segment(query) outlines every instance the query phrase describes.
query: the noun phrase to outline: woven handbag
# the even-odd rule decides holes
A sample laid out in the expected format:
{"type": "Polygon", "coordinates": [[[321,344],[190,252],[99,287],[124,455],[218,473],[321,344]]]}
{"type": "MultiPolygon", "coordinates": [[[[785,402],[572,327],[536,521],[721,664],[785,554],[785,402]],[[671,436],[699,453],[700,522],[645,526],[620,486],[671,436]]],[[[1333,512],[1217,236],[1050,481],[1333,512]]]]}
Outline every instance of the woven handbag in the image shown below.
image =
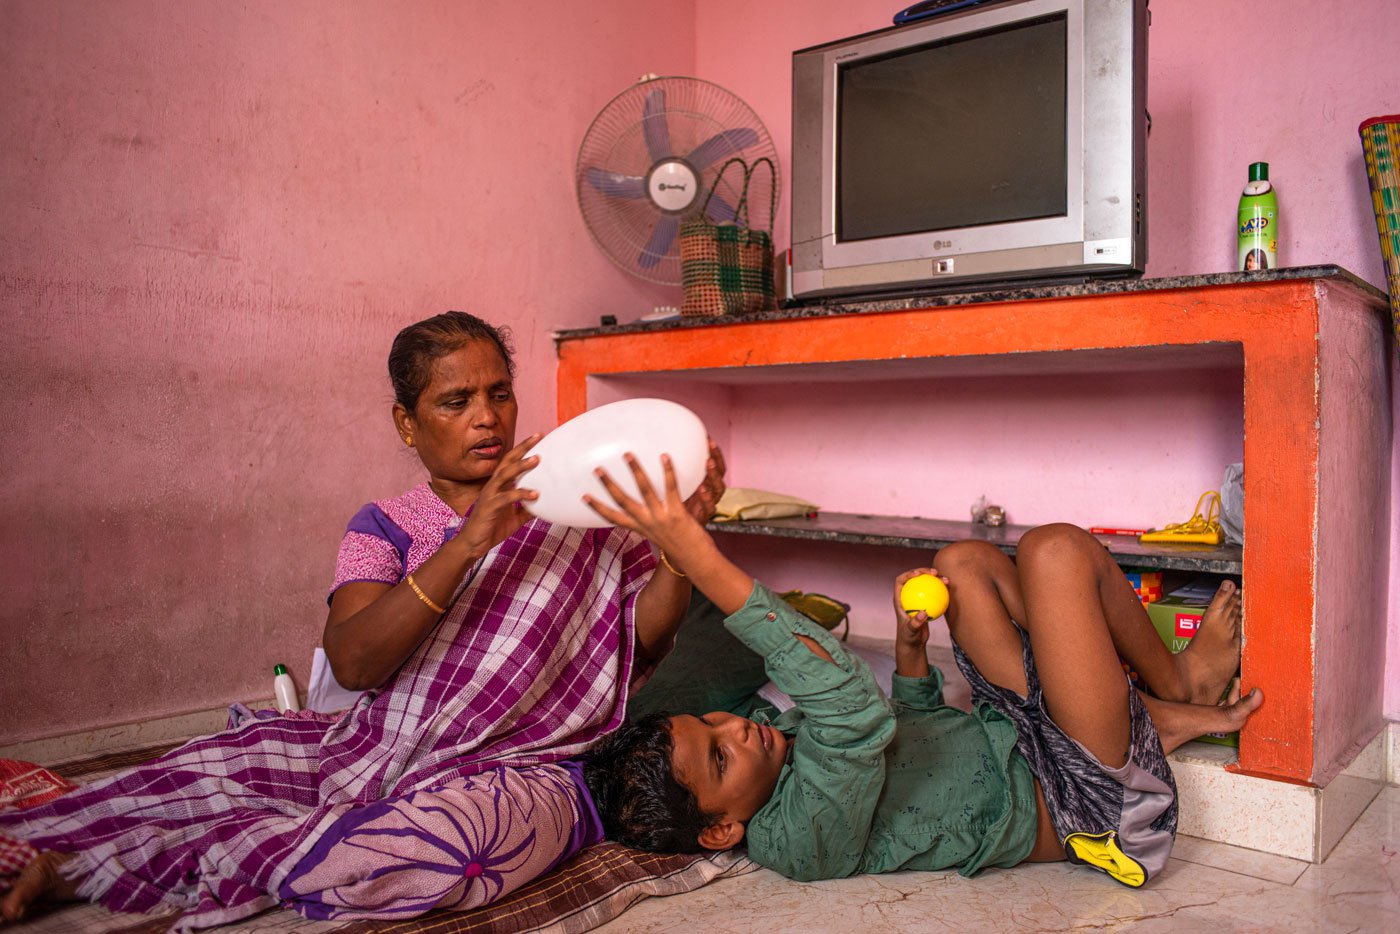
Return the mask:
{"type": "Polygon", "coordinates": [[[768,157],[759,158],[751,167],[741,158],[733,157],[721,167],[698,213],[680,225],[679,242],[684,297],[681,316],[711,316],[751,313],[775,308],[774,261],[771,225],[776,206],[776,169],[768,157]],[[707,209],[716,189],[731,165],[738,165],[743,173],[743,184],[732,223],[716,223],[709,218],[707,209]],[[753,229],[749,224],[749,191],[754,171],[766,163],[774,178],[769,215],[770,230],[753,229]]]}

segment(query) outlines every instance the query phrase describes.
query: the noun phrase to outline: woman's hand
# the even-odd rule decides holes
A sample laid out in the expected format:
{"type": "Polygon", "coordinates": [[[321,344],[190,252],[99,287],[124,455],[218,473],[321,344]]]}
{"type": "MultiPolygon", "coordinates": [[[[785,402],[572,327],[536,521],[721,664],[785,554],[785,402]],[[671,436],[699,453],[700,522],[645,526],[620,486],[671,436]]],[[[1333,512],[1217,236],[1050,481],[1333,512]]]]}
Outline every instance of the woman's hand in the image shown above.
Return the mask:
{"type": "Polygon", "coordinates": [[[473,554],[484,554],[509,537],[533,517],[524,509],[523,504],[539,498],[535,490],[517,488],[516,483],[522,474],[538,465],[539,457],[526,455],[541,440],[543,434],[535,433],[509,451],[503,458],[477,497],[466,524],[458,536],[473,554]]]}
{"type": "Polygon", "coordinates": [[[708,439],[709,455],[706,465],[706,474],[700,485],[685,502],[686,507],[692,516],[702,524],[711,520],[716,513],[718,503],[726,488],[724,477],[726,469],[724,458],[721,450],[713,441],[708,439]]]}

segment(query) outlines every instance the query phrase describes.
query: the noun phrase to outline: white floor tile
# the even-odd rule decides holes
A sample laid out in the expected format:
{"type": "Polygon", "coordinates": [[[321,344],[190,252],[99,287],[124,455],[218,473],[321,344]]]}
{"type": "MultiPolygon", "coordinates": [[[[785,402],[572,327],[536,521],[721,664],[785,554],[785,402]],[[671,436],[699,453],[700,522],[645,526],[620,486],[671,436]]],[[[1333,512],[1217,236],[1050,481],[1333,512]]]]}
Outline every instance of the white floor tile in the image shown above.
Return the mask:
{"type": "Polygon", "coordinates": [[[1172,858],[1181,861],[1233,872],[1285,885],[1293,885],[1311,864],[1305,861],[1188,836],[1178,836],[1172,851],[1172,858]]]}

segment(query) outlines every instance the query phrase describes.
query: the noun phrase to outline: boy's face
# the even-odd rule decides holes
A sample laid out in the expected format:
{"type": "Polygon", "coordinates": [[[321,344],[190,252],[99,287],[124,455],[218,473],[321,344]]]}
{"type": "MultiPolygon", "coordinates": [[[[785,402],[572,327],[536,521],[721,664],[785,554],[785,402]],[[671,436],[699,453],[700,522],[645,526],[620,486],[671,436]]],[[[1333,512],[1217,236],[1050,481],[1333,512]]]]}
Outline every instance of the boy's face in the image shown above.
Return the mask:
{"type": "MultiPolygon", "coordinates": [[[[789,741],[780,731],[728,713],[716,712],[699,717],[684,715],[670,718],[670,731],[673,744],[672,768],[674,777],[695,794],[702,811],[723,814],[722,821],[746,823],[771,797],[784,764],[789,741]]],[[[710,846],[702,836],[701,845],[710,846]]]]}

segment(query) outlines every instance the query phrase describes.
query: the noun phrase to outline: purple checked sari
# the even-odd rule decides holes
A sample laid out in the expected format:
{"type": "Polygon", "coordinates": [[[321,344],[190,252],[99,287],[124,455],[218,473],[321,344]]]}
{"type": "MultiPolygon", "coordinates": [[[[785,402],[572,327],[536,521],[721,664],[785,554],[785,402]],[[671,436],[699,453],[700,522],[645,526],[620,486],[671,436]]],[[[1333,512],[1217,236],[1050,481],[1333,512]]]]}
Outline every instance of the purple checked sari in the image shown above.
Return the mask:
{"type": "MultiPolygon", "coordinates": [[[[410,917],[438,907],[468,908],[491,902],[601,838],[601,827],[572,759],[621,722],[632,669],[634,599],[655,566],[651,550],[640,536],[617,529],[578,530],[533,520],[483,558],[468,574],[440,624],[391,679],[332,723],[289,717],[250,720],[231,730],[192,741],[154,762],[95,783],[32,810],[0,813],[0,833],[27,840],[39,848],[77,854],[64,873],[81,880],[79,894],[119,911],[182,908],[181,928],[196,929],[233,921],[281,903],[309,917],[410,917]]],[[[406,547],[398,572],[415,567],[442,543],[439,537],[431,549],[406,547]]],[[[376,506],[405,505],[419,490],[376,506]]],[[[351,570],[349,579],[374,579],[351,570]]]]}

